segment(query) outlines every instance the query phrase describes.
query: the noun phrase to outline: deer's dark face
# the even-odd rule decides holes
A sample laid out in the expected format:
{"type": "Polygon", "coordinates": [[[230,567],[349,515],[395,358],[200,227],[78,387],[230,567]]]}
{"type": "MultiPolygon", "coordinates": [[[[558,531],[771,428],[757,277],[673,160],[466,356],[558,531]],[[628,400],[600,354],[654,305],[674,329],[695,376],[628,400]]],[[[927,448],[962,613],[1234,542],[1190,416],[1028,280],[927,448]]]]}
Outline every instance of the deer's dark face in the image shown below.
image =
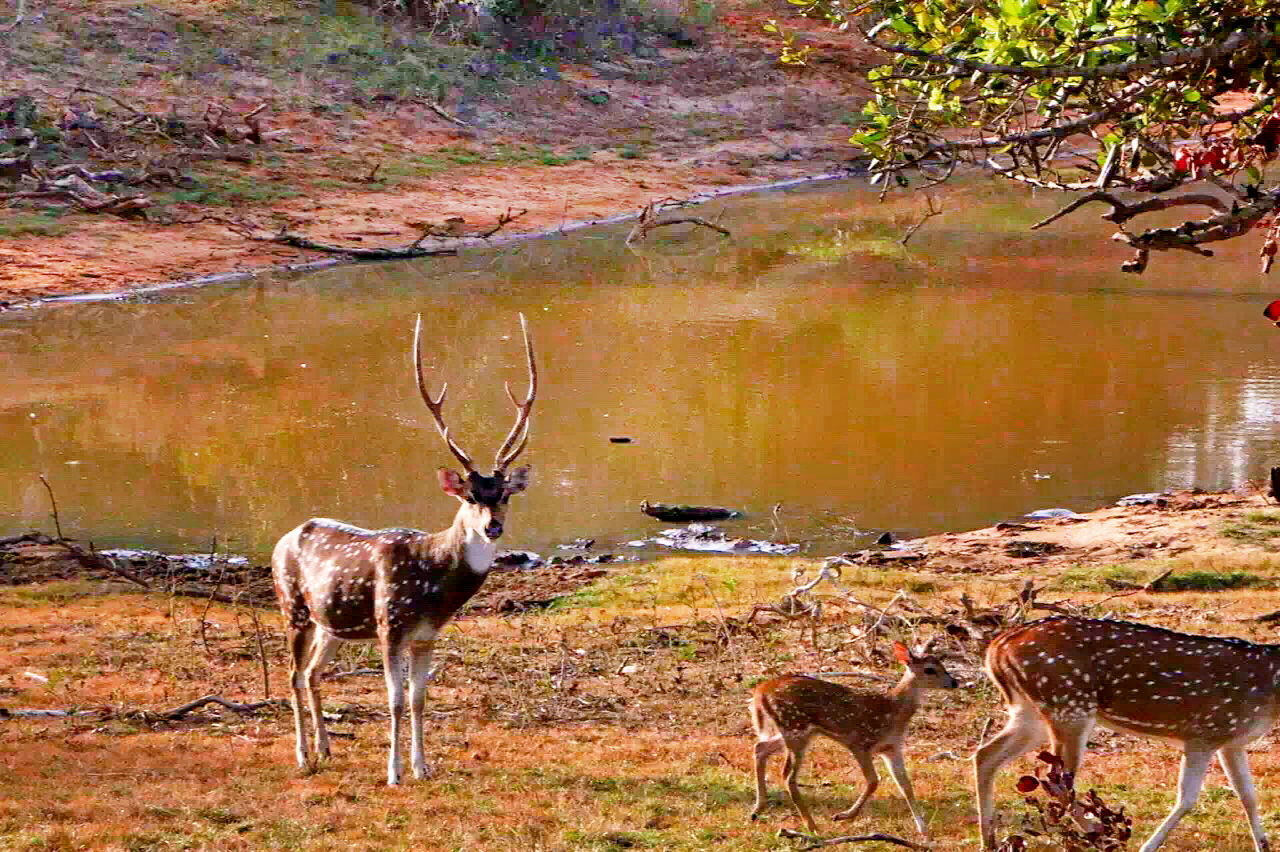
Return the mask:
{"type": "Polygon", "coordinates": [[[457,497],[461,503],[459,514],[465,528],[489,541],[496,541],[503,532],[506,512],[510,497],[525,490],[528,484],[530,472],[528,467],[521,467],[509,473],[497,470],[489,477],[473,471],[465,477],[452,470],[441,468],[439,474],[442,489],[447,493],[457,497]]]}

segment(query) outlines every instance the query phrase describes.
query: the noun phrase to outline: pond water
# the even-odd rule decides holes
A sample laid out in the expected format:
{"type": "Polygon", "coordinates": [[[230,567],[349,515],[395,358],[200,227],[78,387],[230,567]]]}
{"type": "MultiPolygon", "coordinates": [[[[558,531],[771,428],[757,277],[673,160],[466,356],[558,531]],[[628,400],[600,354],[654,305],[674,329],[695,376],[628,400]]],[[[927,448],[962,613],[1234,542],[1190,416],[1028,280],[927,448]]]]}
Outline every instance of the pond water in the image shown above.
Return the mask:
{"type": "Polygon", "coordinates": [[[409,354],[414,314],[424,314],[428,382],[450,381],[446,416],[461,443],[486,464],[514,420],[501,385],[525,386],[517,312],[528,314],[543,377],[527,452],[534,485],[515,502],[504,545],[550,553],[556,544],[586,535],[612,551],[666,526],[639,513],[640,500],[731,506],[748,514],[725,528],[754,538],[775,536],[774,504],[784,533],[814,554],[865,545],[868,531],[911,535],[978,527],[1045,507],[1095,508],[1128,493],[1184,486],[1227,487],[1261,475],[1280,460],[1279,333],[1260,314],[1275,292],[1257,270],[1255,240],[1224,246],[1215,260],[1157,254],[1144,277],[1118,271],[1126,253],[1090,208],[1038,232],[1026,227],[1062,201],[982,182],[941,194],[942,209],[903,249],[896,241],[924,203],[905,195],[882,205],[863,181],[714,201],[700,215],[719,215],[735,236],[725,241],[706,230],[664,229],[633,251],[623,245],[624,225],[511,244],[454,258],[339,268],[117,302],[54,304],[0,317],[0,534],[52,526],[42,473],[56,493],[64,533],[99,545],[201,550],[216,536],[221,546],[265,560],[275,539],[303,519],[319,514],[366,526],[444,527],[455,505],[436,485],[435,468],[453,463],[415,390],[409,354]]]}

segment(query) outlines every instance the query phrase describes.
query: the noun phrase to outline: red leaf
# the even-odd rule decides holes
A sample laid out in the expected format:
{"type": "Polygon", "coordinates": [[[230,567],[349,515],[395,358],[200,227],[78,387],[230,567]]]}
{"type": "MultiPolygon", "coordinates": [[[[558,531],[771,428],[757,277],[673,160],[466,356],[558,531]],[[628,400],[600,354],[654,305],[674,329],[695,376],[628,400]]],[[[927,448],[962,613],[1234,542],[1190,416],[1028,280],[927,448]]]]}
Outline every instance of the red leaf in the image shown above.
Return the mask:
{"type": "Polygon", "coordinates": [[[1280,298],[1268,304],[1264,310],[1264,316],[1278,325],[1280,325],[1280,298]]]}
{"type": "Polygon", "coordinates": [[[1024,775],[1019,778],[1016,787],[1017,791],[1025,794],[1036,790],[1039,785],[1039,782],[1034,776],[1024,775]]]}

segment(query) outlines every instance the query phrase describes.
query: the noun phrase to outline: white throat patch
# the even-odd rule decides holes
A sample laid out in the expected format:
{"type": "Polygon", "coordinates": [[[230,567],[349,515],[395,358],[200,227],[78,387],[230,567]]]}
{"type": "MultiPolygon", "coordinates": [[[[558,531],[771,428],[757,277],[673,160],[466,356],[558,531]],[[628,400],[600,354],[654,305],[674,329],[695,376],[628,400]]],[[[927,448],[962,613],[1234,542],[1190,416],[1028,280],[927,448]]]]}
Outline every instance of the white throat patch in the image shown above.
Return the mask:
{"type": "Polygon", "coordinates": [[[487,574],[491,566],[497,550],[497,543],[487,539],[481,534],[477,532],[468,532],[465,544],[464,558],[472,571],[478,574],[487,574]]]}

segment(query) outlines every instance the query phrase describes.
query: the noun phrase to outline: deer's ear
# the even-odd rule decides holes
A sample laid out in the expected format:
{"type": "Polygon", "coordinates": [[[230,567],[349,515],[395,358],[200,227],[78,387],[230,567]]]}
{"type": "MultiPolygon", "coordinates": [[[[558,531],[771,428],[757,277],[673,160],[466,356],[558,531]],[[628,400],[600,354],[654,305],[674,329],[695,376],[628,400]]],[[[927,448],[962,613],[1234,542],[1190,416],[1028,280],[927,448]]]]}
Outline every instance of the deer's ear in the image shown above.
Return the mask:
{"type": "Polygon", "coordinates": [[[522,492],[527,488],[531,477],[530,467],[526,466],[522,466],[514,470],[505,481],[505,489],[507,494],[514,494],[522,492]]]}
{"type": "Polygon", "coordinates": [[[907,664],[911,662],[911,654],[909,649],[902,642],[894,642],[893,647],[895,658],[902,663],[907,664]]]}
{"type": "Polygon", "coordinates": [[[463,498],[466,496],[468,489],[467,483],[460,474],[450,469],[444,468],[439,468],[438,473],[439,480],[443,491],[446,493],[456,497],[463,498]]]}

